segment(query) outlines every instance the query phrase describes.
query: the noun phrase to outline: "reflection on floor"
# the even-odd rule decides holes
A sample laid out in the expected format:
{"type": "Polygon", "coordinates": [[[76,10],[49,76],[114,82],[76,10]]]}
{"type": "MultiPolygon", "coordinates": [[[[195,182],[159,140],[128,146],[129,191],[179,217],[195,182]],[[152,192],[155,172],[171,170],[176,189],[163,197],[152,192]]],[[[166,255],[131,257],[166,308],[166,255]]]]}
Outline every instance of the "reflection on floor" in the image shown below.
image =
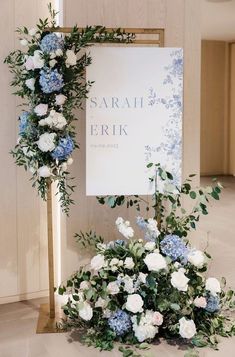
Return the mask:
{"type": "MultiPolygon", "coordinates": [[[[51,334],[35,335],[39,304],[47,299],[39,299],[0,306],[0,357],[76,357],[117,356],[121,356],[117,349],[111,353],[107,352],[100,353],[96,350],[82,346],[76,338],[72,340],[70,335],[65,333],[61,334],[51,334]]],[[[199,249],[209,244],[208,250],[212,255],[214,259],[210,266],[209,275],[217,277],[226,276],[229,286],[235,288],[235,198],[235,177],[219,178],[224,184],[226,188],[223,193],[221,201],[213,203],[208,217],[203,217],[199,227],[198,233],[193,235],[192,239],[199,249]]],[[[235,338],[231,339],[222,339],[219,352],[207,349],[200,349],[200,357],[235,357],[235,338]]],[[[148,356],[171,357],[179,357],[184,356],[183,347],[171,346],[164,342],[152,347],[152,352],[147,353],[148,356]]],[[[211,181],[207,178],[202,178],[202,185],[208,185],[211,181]]]]}

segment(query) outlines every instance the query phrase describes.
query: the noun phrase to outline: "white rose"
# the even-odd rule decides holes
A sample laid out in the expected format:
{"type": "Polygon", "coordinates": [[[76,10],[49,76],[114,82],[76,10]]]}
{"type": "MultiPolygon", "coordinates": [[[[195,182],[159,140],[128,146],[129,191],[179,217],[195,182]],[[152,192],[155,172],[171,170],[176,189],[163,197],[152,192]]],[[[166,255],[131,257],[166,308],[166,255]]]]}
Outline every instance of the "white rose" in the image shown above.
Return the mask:
{"type": "Polygon", "coordinates": [[[91,269],[95,270],[96,271],[100,270],[104,265],[105,261],[104,260],[104,256],[100,254],[99,254],[95,256],[91,259],[90,266],[91,264],[91,269]]]}
{"type": "Polygon", "coordinates": [[[126,303],[126,309],[134,314],[142,311],[142,308],[144,303],[141,296],[138,294],[131,294],[133,295],[128,295],[126,303]]]}
{"type": "Polygon", "coordinates": [[[180,326],[179,327],[179,332],[182,338],[190,339],[197,333],[195,324],[193,320],[186,320],[185,317],[182,317],[179,321],[180,326]]]}
{"type": "Polygon", "coordinates": [[[44,178],[49,177],[50,177],[52,173],[51,174],[51,169],[47,166],[43,166],[39,168],[37,172],[39,173],[37,174],[41,177],[46,177],[44,178]]]}
{"type": "Polygon", "coordinates": [[[82,290],[88,290],[90,287],[90,283],[87,281],[83,281],[80,283],[80,287],[78,287],[82,290]]]}
{"type": "Polygon", "coordinates": [[[130,294],[134,293],[135,290],[134,289],[133,279],[131,277],[127,276],[125,276],[123,280],[124,282],[124,291],[125,291],[129,294],[130,294]]]}
{"type": "Polygon", "coordinates": [[[32,56],[28,56],[24,64],[25,66],[27,71],[31,70],[35,70],[34,69],[33,57],[32,56]]]}
{"type": "Polygon", "coordinates": [[[69,159],[68,157],[67,163],[69,166],[73,164],[73,160],[74,161],[72,157],[70,157],[69,159]]]}
{"type": "Polygon", "coordinates": [[[147,242],[144,247],[146,247],[144,248],[148,251],[153,251],[155,248],[156,247],[155,242],[149,241],[151,242],[147,242]]]}
{"type": "Polygon", "coordinates": [[[103,309],[107,307],[109,301],[108,299],[104,299],[100,297],[99,297],[95,304],[96,309],[97,308],[99,307],[103,309]]]}
{"type": "Polygon", "coordinates": [[[112,258],[109,264],[110,266],[117,265],[119,262],[120,261],[116,258],[112,258]]]}
{"type": "Polygon", "coordinates": [[[60,57],[61,55],[62,57],[63,53],[62,49],[57,49],[55,52],[56,56],[60,57]]]}
{"type": "Polygon", "coordinates": [[[144,284],[146,283],[146,280],[147,274],[145,274],[141,272],[140,271],[138,278],[139,281],[144,284]]]}
{"type": "Polygon", "coordinates": [[[201,296],[202,297],[196,297],[194,300],[194,305],[199,308],[206,308],[207,304],[207,301],[205,297],[201,296]]]}
{"type": "Polygon", "coordinates": [[[38,141],[37,144],[40,150],[44,152],[51,151],[53,151],[55,148],[55,143],[54,143],[56,135],[55,133],[45,133],[40,136],[38,141]]]}
{"type": "Polygon", "coordinates": [[[44,126],[48,124],[46,122],[45,119],[42,119],[37,123],[41,126],[44,126]]]}
{"type": "Polygon", "coordinates": [[[22,39],[21,38],[20,43],[22,46],[27,46],[28,45],[28,41],[26,39],[22,39]]]}
{"type": "Polygon", "coordinates": [[[93,315],[93,311],[89,303],[85,302],[81,304],[83,305],[82,306],[79,310],[79,315],[83,320],[88,321],[92,319],[93,315]]]}
{"type": "Polygon", "coordinates": [[[113,281],[115,282],[110,282],[107,286],[107,290],[109,294],[114,295],[118,294],[120,290],[119,288],[119,284],[118,286],[117,282],[113,281]]]}
{"type": "Polygon", "coordinates": [[[167,269],[167,263],[165,259],[161,254],[157,253],[150,253],[145,257],[144,261],[147,266],[149,271],[158,271],[162,269],[167,269]]]}
{"type": "Polygon", "coordinates": [[[34,108],[34,112],[39,116],[43,116],[47,114],[48,108],[48,104],[41,104],[43,103],[39,104],[34,108]]]}
{"type": "Polygon", "coordinates": [[[202,268],[205,262],[205,256],[202,251],[197,250],[189,252],[187,258],[190,263],[198,268],[202,268]]]}
{"type": "Polygon", "coordinates": [[[53,59],[49,61],[49,65],[52,69],[56,64],[58,62],[54,59],[53,59]]]}
{"type": "Polygon", "coordinates": [[[34,51],[33,61],[34,65],[34,68],[39,69],[43,67],[45,63],[45,61],[42,57],[42,51],[38,50],[34,51]]]}
{"type": "Polygon", "coordinates": [[[58,106],[59,104],[59,106],[64,104],[67,98],[65,95],[61,94],[55,96],[55,101],[58,106]]]}
{"type": "Polygon", "coordinates": [[[152,324],[155,325],[159,326],[162,325],[163,321],[163,315],[161,313],[156,311],[156,312],[153,313],[152,318],[152,324]]]}
{"type": "Polygon", "coordinates": [[[31,36],[35,36],[37,31],[35,28],[31,28],[29,31],[29,35],[31,36]]]}
{"type": "Polygon", "coordinates": [[[35,79],[33,78],[29,78],[31,79],[27,79],[25,82],[26,86],[31,90],[34,91],[35,87],[35,79]]]}
{"type": "Polygon", "coordinates": [[[127,269],[133,269],[135,265],[135,264],[132,257],[127,257],[124,262],[124,267],[127,269]]]}
{"type": "Polygon", "coordinates": [[[71,50],[67,50],[66,53],[66,61],[65,63],[67,67],[76,65],[77,61],[77,57],[75,53],[73,53],[75,52],[71,50]]]}
{"type": "Polygon", "coordinates": [[[171,275],[171,282],[172,286],[179,290],[180,291],[187,291],[188,287],[188,283],[189,279],[185,276],[183,271],[179,270],[181,271],[173,272],[171,275]]]}
{"type": "Polygon", "coordinates": [[[206,281],[206,287],[205,285],[206,290],[210,292],[212,294],[210,295],[216,296],[218,292],[219,293],[221,292],[221,288],[220,283],[216,278],[208,278],[206,281]]]}

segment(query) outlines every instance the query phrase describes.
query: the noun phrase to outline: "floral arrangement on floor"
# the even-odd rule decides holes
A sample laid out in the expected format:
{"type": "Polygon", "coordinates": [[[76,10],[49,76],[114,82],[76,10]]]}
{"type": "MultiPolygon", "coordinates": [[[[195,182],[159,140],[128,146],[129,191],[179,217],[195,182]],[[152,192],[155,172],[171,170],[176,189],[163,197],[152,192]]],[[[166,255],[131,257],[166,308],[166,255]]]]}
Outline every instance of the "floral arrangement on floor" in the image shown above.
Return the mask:
{"type": "Polygon", "coordinates": [[[82,50],[93,42],[131,42],[135,36],[119,30],[107,32],[105,28],[100,26],[89,26],[82,30],[75,26],[70,34],[60,35],[54,32],[61,30],[55,27],[56,23],[55,18],[57,14],[49,4],[51,20],[40,20],[36,27],[29,29],[25,27],[17,29],[20,39],[20,43],[25,50],[17,50],[10,53],[5,60],[13,76],[11,85],[17,89],[14,94],[27,101],[23,106],[27,106],[27,110],[23,110],[19,117],[19,136],[16,147],[11,151],[17,165],[22,166],[32,174],[33,186],[37,186],[39,193],[44,200],[47,196],[48,183],[56,180],[60,196],[61,208],[68,214],[69,206],[73,201],[71,196],[74,186],[68,183],[68,168],[73,162],[72,154],[75,148],[80,147],[76,141],[76,134],[74,124],[76,118],[73,113],[74,109],[82,108],[82,102],[86,98],[92,83],[86,82],[84,77],[85,69],[91,62],[91,57],[82,50]]]}
{"type": "MultiPolygon", "coordinates": [[[[154,165],[156,171],[161,192],[157,188],[154,194],[154,206],[157,217],[145,219],[141,217],[137,217],[137,224],[144,234],[144,240],[138,238],[129,222],[120,217],[116,221],[117,230],[126,238],[107,243],[99,236],[91,232],[85,234],[81,233],[76,235],[78,242],[85,246],[94,246],[96,251],[88,266],[82,267],[64,284],[59,287],[59,294],[69,294],[68,301],[63,309],[68,318],[64,322],[63,326],[70,327],[83,331],[83,341],[88,345],[92,345],[103,350],[112,350],[115,341],[125,344],[119,348],[124,356],[140,356],[138,349],[146,349],[156,339],[163,337],[167,339],[179,338],[192,347],[200,347],[209,346],[217,349],[218,335],[225,337],[235,335],[235,324],[230,319],[226,311],[234,307],[234,292],[230,290],[224,291],[225,281],[224,277],[221,281],[212,276],[206,276],[208,262],[211,258],[208,253],[197,249],[190,244],[187,238],[187,233],[195,227],[195,221],[199,221],[200,213],[207,214],[207,206],[211,198],[219,199],[222,186],[217,182],[211,187],[191,189],[190,178],[179,188],[173,185],[173,176],[159,165],[154,165]],[[192,210],[188,214],[182,207],[181,201],[185,195],[192,199],[194,203],[192,210]]],[[[185,356],[197,356],[197,351],[190,349],[185,356]]]]}

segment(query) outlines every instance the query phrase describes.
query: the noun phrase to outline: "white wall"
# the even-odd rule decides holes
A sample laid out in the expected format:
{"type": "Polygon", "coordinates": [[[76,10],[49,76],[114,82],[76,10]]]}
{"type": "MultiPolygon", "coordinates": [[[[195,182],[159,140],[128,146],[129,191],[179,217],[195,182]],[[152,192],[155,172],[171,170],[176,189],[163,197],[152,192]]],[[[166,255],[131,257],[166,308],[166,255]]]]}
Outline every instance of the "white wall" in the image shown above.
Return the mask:
{"type": "Polygon", "coordinates": [[[0,7],[1,20],[0,25],[0,75],[1,79],[0,98],[1,109],[0,132],[0,142],[1,164],[0,198],[1,202],[0,211],[0,303],[12,301],[46,294],[47,284],[47,247],[46,240],[45,207],[40,201],[35,190],[31,189],[31,183],[28,181],[29,177],[22,168],[17,168],[9,152],[15,145],[18,134],[17,116],[20,110],[15,106],[21,102],[10,93],[14,90],[8,86],[11,78],[6,65],[2,63],[7,54],[19,45],[16,39],[15,29],[23,25],[34,27],[38,17],[47,17],[47,0],[0,0],[0,7]]]}

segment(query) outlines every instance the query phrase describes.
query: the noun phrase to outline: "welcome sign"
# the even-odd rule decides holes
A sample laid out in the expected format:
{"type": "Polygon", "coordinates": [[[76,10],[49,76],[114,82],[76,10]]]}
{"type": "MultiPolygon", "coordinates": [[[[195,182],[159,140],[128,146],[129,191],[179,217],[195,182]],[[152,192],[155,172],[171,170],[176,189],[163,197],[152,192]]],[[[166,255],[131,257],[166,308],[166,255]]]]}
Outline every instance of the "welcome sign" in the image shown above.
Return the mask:
{"type": "Polygon", "coordinates": [[[91,89],[86,104],[86,191],[87,195],[113,195],[152,194],[152,189],[149,185],[149,172],[146,167],[149,162],[160,163],[173,173],[179,183],[181,179],[182,129],[183,67],[183,52],[180,48],[126,47],[117,47],[93,47],[90,51],[93,61],[87,70],[87,80],[95,81],[91,89]]]}

